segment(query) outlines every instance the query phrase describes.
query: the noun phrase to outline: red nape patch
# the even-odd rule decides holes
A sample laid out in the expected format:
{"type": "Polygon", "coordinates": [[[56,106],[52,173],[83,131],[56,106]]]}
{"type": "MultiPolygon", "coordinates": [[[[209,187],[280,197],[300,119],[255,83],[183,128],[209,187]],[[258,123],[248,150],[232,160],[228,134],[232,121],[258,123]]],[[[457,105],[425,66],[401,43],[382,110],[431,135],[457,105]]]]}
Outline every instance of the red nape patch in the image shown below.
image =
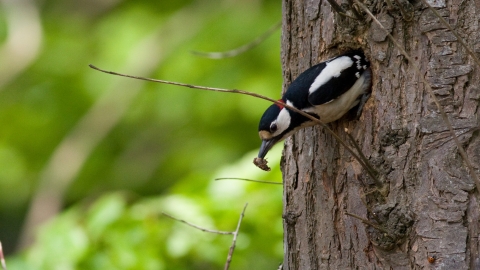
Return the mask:
{"type": "MultiPolygon", "coordinates": [[[[285,107],[281,104],[275,103],[280,109],[281,110],[285,107]]],[[[278,99],[280,100],[276,100],[283,103],[285,103],[282,99],[278,99]]]]}

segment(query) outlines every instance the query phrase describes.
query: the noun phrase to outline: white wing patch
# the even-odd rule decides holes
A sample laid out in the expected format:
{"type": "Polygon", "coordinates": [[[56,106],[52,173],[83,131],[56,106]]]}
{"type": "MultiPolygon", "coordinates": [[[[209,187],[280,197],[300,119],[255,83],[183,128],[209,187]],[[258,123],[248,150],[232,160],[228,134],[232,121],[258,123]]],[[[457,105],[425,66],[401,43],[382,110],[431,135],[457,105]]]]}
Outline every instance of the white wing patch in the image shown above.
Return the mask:
{"type": "Polygon", "coordinates": [[[352,108],[358,104],[358,97],[366,92],[369,88],[371,84],[371,72],[368,68],[366,71],[361,74],[360,78],[356,80],[355,84],[346,92],[338,98],[326,103],[308,108],[303,111],[314,113],[320,117],[320,119],[323,123],[327,123],[338,120],[340,118],[352,108]]]}
{"type": "Polygon", "coordinates": [[[334,59],[333,61],[326,62],[326,66],[320,73],[316,78],[312,85],[311,85],[309,89],[309,93],[311,93],[329,81],[334,77],[340,76],[341,72],[346,69],[353,65],[353,61],[350,57],[346,56],[342,56],[334,59]]]}
{"type": "MultiPolygon", "coordinates": [[[[361,68],[361,56],[356,55],[352,56],[356,59],[357,69],[360,70],[361,68]]],[[[356,77],[359,78],[359,76],[356,77]]]]}

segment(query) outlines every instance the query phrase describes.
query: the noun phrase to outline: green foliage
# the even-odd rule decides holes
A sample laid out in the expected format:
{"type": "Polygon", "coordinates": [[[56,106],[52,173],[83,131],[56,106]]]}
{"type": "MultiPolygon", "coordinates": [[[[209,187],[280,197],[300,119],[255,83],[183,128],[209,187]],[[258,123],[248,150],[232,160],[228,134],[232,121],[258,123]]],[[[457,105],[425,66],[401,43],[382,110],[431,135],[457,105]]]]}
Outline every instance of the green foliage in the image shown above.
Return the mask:
{"type": "MultiPolygon", "coordinates": [[[[220,269],[224,264],[232,239],[232,235],[220,235],[203,232],[160,214],[164,212],[207,229],[226,231],[234,231],[245,199],[249,203],[241,227],[231,269],[273,269],[280,263],[283,251],[282,240],[281,199],[282,195],[281,186],[244,182],[219,181],[206,183],[202,190],[180,185],[170,195],[151,197],[140,197],[124,192],[109,193],[94,199],[93,203],[83,202],[67,210],[41,229],[37,243],[21,256],[9,261],[9,269],[220,269]]],[[[241,161],[219,170],[218,175],[246,172],[249,177],[257,177],[262,173],[248,168],[250,164],[249,153],[241,161]]],[[[281,153],[278,146],[274,151],[277,156],[281,153]]],[[[280,176],[276,165],[276,178],[280,176]]]]}
{"type": "MultiPolygon", "coordinates": [[[[281,177],[278,166],[281,146],[270,154],[271,173],[262,172],[251,163],[260,143],[257,133],[257,121],[269,103],[251,97],[200,91],[151,83],[143,83],[102,74],[87,67],[91,63],[106,69],[138,75],[213,87],[244,89],[273,97],[279,96],[281,87],[279,31],[256,48],[234,58],[214,60],[194,56],[190,51],[226,51],[251,41],[280,20],[281,8],[279,2],[272,0],[239,2],[206,0],[198,1],[62,1],[46,0],[39,7],[42,31],[42,44],[35,60],[15,77],[9,78],[0,90],[0,165],[0,235],[5,251],[12,255],[7,258],[8,269],[218,269],[224,266],[232,236],[207,234],[160,215],[164,212],[206,228],[228,231],[234,231],[244,203],[249,203],[239,237],[231,269],[275,269],[282,259],[281,186],[235,181],[212,181],[216,177],[235,177],[280,181],[281,177]],[[28,204],[54,151],[98,102],[112,96],[119,99],[98,118],[105,121],[123,101],[127,109],[87,156],[64,194],[65,209],[61,214],[39,229],[35,244],[24,252],[13,253],[28,204]]],[[[4,10],[0,10],[0,42],[8,39],[8,20],[4,10]]],[[[75,161],[67,158],[61,165],[67,168],[75,161]]],[[[93,129],[82,132],[86,138],[98,131],[93,129]]]]}

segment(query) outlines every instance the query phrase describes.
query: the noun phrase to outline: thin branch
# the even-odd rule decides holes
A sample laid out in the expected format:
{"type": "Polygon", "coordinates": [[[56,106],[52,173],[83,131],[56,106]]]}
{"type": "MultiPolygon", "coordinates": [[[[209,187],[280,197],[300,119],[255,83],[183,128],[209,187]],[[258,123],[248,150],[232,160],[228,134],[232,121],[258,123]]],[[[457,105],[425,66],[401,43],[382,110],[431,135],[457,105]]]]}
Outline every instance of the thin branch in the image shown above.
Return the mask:
{"type": "Polygon", "coordinates": [[[259,183],[270,184],[282,185],[284,183],[280,182],[268,181],[257,180],[242,178],[216,178],[215,181],[222,180],[234,180],[247,181],[259,183]]]}
{"type": "Polygon", "coordinates": [[[457,39],[461,44],[467,51],[468,53],[473,59],[480,68],[480,61],[478,57],[476,55],[469,47],[466,43],[447,21],[439,14],[437,10],[430,5],[426,0],[422,0],[423,3],[428,6],[429,9],[434,13],[436,17],[438,17],[443,24],[454,34],[457,39]]]}
{"type": "Polygon", "coordinates": [[[240,227],[242,221],[244,217],[245,211],[248,205],[248,203],[246,203],[241,214],[238,222],[237,227],[234,233],[232,244],[229,250],[228,257],[227,255],[227,260],[225,264],[224,270],[228,270],[232,259],[234,250],[236,245],[236,242],[240,227]]]}
{"type": "Polygon", "coordinates": [[[282,23],[280,22],[273,26],[261,35],[255,39],[251,42],[232,50],[227,51],[223,52],[208,52],[192,51],[192,53],[198,56],[214,59],[219,59],[231,57],[234,57],[240,54],[252,49],[260,44],[273,34],[273,33],[281,27],[282,23]]]}
{"type": "Polygon", "coordinates": [[[352,217],[359,219],[363,223],[368,225],[374,228],[387,234],[390,234],[388,230],[381,226],[377,224],[370,222],[370,221],[363,218],[354,214],[346,212],[345,214],[352,217]]]}
{"type": "Polygon", "coordinates": [[[246,203],[240,215],[237,225],[236,230],[233,232],[228,232],[215,230],[211,230],[200,227],[184,220],[179,219],[172,216],[168,214],[162,212],[161,214],[167,217],[177,221],[181,222],[199,230],[206,232],[225,235],[233,235],[232,245],[230,246],[227,258],[225,265],[224,270],[228,270],[230,266],[235,248],[237,239],[242,221],[245,215],[245,212],[248,205],[248,203],[246,203]]]}
{"type": "MultiPolygon", "coordinates": [[[[475,172],[474,168],[454,131],[451,123],[446,113],[436,97],[430,85],[424,77],[420,75],[420,78],[424,84],[427,91],[436,105],[455,142],[456,145],[461,156],[469,170],[470,175],[475,182],[477,190],[477,192],[480,192],[480,180],[475,172]]],[[[387,35],[392,42],[401,52],[404,56],[418,73],[421,74],[420,68],[416,65],[414,61],[409,55],[402,47],[385,28],[377,19],[365,5],[358,0],[354,0],[380,27],[387,35]]]]}
{"type": "Polygon", "coordinates": [[[159,83],[179,86],[208,91],[228,93],[235,93],[253,96],[259,98],[267,100],[275,103],[280,105],[284,105],[284,103],[280,102],[258,94],[245,91],[236,89],[229,89],[209,87],[200,86],[182,83],[170,81],[155,79],[138,76],[129,75],[101,69],[91,64],[90,63],[89,67],[98,71],[109,74],[124,77],[140,80],[159,83]]]}
{"type": "Polygon", "coordinates": [[[0,262],[3,270],[7,270],[6,262],[4,257],[2,244],[0,240],[0,262]]]}
{"type": "Polygon", "coordinates": [[[262,95],[246,91],[235,89],[228,89],[200,86],[156,79],[147,78],[138,76],[129,75],[101,69],[91,64],[90,63],[89,67],[98,71],[109,74],[124,77],[140,80],[159,83],[180,86],[201,90],[228,93],[233,93],[246,95],[251,96],[272,102],[273,103],[280,105],[301,115],[315,122],[320,125],[329,133],[356,159],[367,172],[372,179],[377,179],[377,177],[368,170],[367,166],[355,152],[334,132],[325,124],[320,120],[307,113],[304,112],[296,108],[277,100],[272,99],[262,95]]]}
{"type": "MultiPolygon", "coordinates": [[[[350,134],[348,129],[346,128],[345,127],[345,132],[352,143],[359,154],[360,158],[365,162],[363,163],[367,166],[367,170],[370,170],[372,174],[377,175],[378,175],[378,173],[370,164],[370,163],[363,153],[360,147],[351,134],[350,134]]],[[[378,182],[376,184],[381,186],[381,184],[382,183],[378,182]]],[[[373,180],[377,180],[376,178],[373,180]]]]}
{"type": "Polygon", "coordinates": [[[214,230],[206,229],[191,223],[181,219],[176,218],[168,214],[162,212],[161,214],[167,217],[172,219],[183,223],[187,225],[202,231],[212,233],[224,235],[229,235],[234,234],[234,232],[230,232],[214,230]]]}

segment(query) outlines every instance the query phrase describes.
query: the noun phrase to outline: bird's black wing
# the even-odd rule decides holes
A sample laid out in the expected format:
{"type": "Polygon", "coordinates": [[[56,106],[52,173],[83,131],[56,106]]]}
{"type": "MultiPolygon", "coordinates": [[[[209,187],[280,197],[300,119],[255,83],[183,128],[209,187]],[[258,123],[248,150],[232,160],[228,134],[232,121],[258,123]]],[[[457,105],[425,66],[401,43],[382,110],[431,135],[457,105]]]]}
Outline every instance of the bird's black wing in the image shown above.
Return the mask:
{"type": "Polygon", "coordinates": [[[311,105],[319,105],[327,103],[334,100],[348,91],[355,83],[369,65],[365,60],[364,55],[359,53],[351,53],[329,60],[323,69],[318,74],[315,79],[317,79],[322,75],[325,79],[317,87],[314,80],[310,86],[309,91],[308,100],[311,105]],[[327,67],[330,65],[336,65],[335,61],[346,61],[346,57],[351,60],[352,64],[344,69],[338,68],[333,68],[336,74],[331,73],[332,69],[327,67]],[[353,57],[357,55],[357,59],[353,57]]]}

